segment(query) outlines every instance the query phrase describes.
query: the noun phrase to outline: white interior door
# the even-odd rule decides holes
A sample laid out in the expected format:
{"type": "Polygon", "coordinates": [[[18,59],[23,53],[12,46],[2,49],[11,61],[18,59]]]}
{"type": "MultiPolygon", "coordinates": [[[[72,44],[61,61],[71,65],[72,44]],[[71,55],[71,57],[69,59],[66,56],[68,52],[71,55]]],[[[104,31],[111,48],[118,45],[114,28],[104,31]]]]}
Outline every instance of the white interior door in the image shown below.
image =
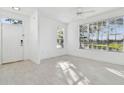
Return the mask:
{"type": "Polygon", "coordinates": [[[24,41],[23,40],[23,29],[22,24],[2,24],[2,63],[6,63],[18,61],[23,60],[23,45],[24,41]]]}

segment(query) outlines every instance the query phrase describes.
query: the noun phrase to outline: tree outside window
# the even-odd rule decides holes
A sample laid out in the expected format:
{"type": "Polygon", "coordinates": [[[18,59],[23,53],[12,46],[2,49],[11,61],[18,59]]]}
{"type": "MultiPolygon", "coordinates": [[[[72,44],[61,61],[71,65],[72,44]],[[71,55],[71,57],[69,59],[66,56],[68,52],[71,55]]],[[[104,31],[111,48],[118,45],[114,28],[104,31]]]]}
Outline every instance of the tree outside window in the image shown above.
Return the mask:
{"type": "Polygon", "coordinates": [[[60,27],[58,27],[57,30],[57,48],[64,48],[64,28],[60,27]]]}
{"type": "Polygon", "coordinates": [[[89,24],[84,25],[80,25],[80,48],[83,49],[96,49],[100,50],[113,51],[121,52],[123,51],[124,31],[124,17],[118,17],[120,18],[115,18],[102,21],[96,22],[89,24]]]}

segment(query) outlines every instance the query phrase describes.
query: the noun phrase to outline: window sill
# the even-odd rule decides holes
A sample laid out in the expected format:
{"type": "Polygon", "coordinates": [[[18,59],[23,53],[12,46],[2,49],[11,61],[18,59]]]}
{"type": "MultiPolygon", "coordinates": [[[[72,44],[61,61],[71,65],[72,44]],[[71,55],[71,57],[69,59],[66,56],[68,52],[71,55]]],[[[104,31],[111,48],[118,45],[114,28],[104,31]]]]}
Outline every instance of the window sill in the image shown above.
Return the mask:
{"type": "Polygon", "coordinates": [[[104,50],[92,49],[87,49],[77,48],[80,50],[89,51],[96,52],[109,53],[113,53],[120,54],[124,53],[124,51],[120,52],[112,51],[104,50]]]}

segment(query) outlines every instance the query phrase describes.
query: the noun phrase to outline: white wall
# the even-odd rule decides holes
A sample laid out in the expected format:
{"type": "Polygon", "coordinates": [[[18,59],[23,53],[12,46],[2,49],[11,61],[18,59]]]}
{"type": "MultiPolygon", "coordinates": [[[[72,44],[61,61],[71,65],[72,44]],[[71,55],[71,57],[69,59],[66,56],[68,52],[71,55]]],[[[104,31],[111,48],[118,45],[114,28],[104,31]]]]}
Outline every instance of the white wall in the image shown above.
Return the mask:
{"type": "Polygon", "coordinates": [[[29,59],[33,62],[37,63],[38,64],[40,63],[39,52],[40,54],[39,47],[39,34],[38,30],[39,32],[38,26],[39,22],[38,24],[38,14],[37,9],[33,14],[30,19],[30,25],[29,38],[29,59]]]}
{"type": "Polygon", "coordinates": [[[61,55],[65,55],[66,53],[66,24],[60,22],[49,18],[44,16],[40,13],[39,14],[39,33],[40,37],[39,35],[40,39],[40,56],[41,60],[44,59],[52,57],[60,56],[61,55]],[[57,37],[56,39],[57,35],[57,27],[60,26],[61,26],[65,28],[64,35],[64,48],[58,49],[56,48],[57,42],[57,37]]]}
{"type": "MultiPolygon", "coordinates": [[[[28,16],[25,16],[14,13],[1,9],[0,10],[0,18],[6,18],[7,17],[12,18],[19,19],[23,21],[23,27],[25,36],[24,39],[24,60],[25,60],[29,59],[28,52],[28,48],[29,50],[28,45],[28,33],[30,29],[29,30],[30,27],[29,22],[30,20],[28,16]]],[[[1,34],[0,37],[1,39],[1,34]]],[[[1,54],[1,50],[0,52],[1,54]]],[[[0,44],[1,44],[1,43],[0,42],[0,44]]],[[[1,62],[0,61],[0,63],[1,63],[1,62]]]]}
{"type": "Polygon", "coordinates": [[[94,50],[90,51],[92,50],[79,49],[79,24],[81,24],[93,22],[100,20],[106,19],[108,18],[120,16],[124,15],[124,9],[120,9],[113,11],[104,13],[104,14],[94,16],[94,17],[89,18],[86,20],[79,21],[71,23],[68,25],[68,29],[67,36],[68,34],[67,38],[68,36],[67,40],[68,44],[67,50],[68,48],[68,54],[76,56],[88,58],[96,60],[99,60],[101,62],[103,61],[112,63],[117,64],[119,64],[124,65],[124,53],[112,52],[107,52],[98,50],[94,50]]]}
{"type": "Polygon", "coordinates": [[[0,18],[7,17],[18,19],[19,19],[23,20],[23,24],[25,36],[24,45],[25,49],[24,47],[24,60],[29,59],[33,62],[37,63],[38,65],[40,62],[40,60],[52,57],[60,56],[61,55],[65,55],[66,53],[66,24],[60,22],[53,19],[51,19],[47,17],[44,16],[36,10],[32,15],[31,17],[23,16],[15,13],[9,12],[5,10],[0,9],[0,18]],[[61,26],[65,28],[64,43],[64,48],[60,49],[58,49],[56,48],[57,42],[56,38],[57,36],[56,37],[57,31],[57,27],[60,26],[61,26]]]}

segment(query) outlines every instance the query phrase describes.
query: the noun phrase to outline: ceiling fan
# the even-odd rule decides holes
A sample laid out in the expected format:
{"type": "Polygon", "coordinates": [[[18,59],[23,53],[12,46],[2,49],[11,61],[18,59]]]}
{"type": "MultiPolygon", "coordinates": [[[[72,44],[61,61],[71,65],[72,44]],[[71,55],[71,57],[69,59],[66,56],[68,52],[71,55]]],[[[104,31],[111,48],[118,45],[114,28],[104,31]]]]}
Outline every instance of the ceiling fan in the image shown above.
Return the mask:
{"type": "Polygon", "coordinates": [[[94,10],[84,10],[84,8],[80,7],[78,7],[77,10],[76,15],[78,16],[82,15],[86,13],[92,13],[96,11],[94,10]]]}

